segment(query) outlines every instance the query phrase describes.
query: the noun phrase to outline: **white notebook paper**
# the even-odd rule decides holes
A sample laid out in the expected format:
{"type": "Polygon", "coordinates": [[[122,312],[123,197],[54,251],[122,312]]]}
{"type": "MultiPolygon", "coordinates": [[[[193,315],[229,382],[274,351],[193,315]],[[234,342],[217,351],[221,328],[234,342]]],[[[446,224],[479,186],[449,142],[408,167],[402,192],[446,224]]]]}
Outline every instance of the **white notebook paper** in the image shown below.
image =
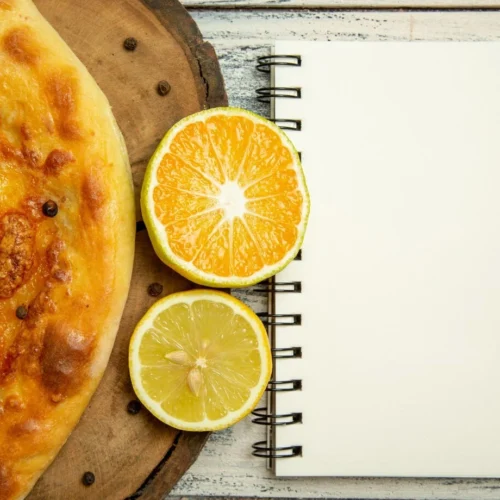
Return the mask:
{"type": "Polygon", "coordinates": [[[302,423],[274,427],[273,445],[277,447],[302,446],[301,456],[273,461],[275,473],[281,476],[325,476],[500,477],[500,43],[276,42],[275,54],[301,55],[301,66],[276,66],[273,70],[275,87],[301,88],[301,99],[275,99],[275,117],[301,120],[302,130],[288,133],[301,154],[311,197],[310,221],[300,261],[295,261],[276,277],[277,282],[301,281],[302,293],[276,293],[276,314],[301,313],[301,325],[276,327],[275,348],[301,347],[302,358],[276,360],[276,380],[302,380],[302,390],[277,393],[273,410],[277,414],[302,413],[302,423]]]}

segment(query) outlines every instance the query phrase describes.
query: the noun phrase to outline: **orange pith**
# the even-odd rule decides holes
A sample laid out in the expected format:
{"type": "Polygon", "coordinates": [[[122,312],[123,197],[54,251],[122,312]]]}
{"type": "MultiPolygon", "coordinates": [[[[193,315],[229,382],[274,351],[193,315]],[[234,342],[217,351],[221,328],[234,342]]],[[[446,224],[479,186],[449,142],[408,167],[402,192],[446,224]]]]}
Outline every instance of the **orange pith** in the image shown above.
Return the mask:
{"type": "Polygon", "coordinates": [[[171,252],[179,259],[190,264],[200,271],[222,277],[249,277],[283,260],[296,244],[300,236],[299,225],[303,223],[305,199],[297,178],[297,158],[276,129],[263,121],[253,120],[245,115],[230,115],[221,113],[208,116],[184,126],[173,137],[157,168],[153,196],[155,217],[164,228],[171,252]]]}

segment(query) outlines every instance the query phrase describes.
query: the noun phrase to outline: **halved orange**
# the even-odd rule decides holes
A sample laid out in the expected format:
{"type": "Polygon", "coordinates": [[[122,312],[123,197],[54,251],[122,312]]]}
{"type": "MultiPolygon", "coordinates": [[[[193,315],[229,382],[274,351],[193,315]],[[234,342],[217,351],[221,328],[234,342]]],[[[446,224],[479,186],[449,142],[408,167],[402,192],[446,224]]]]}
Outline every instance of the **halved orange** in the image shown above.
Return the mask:
{"type": "Polygon", "coordinates": [[[219,287],[240,287],[254,284],[277,273],[296,256],[303,240],[309,212],[309,197],[299,157],[290,140],[275,124],[251,112],[235,108],[214,108],[190,116],[180,121],[166,134],[149,162],[141,195],[141,206],[145,223],[157,254],[165,263],[190,280],[203,285],[219,287]]]}

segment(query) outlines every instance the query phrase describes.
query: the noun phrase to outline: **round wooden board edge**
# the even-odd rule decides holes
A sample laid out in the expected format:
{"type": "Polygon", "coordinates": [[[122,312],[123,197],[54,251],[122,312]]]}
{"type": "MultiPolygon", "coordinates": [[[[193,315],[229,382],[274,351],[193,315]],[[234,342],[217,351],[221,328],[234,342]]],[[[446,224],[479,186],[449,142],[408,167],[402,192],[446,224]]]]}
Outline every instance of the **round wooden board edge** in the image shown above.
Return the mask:
{"type": "MultiPolygon", "coordinates": [[[[216,53],[212,45],[205,41],[195,22],[186,9],[180,4],[179,0],[141,0],[156,16],[165,27],[184,48],[194,76],[198,74],[204,86],[198,86],[200,106],[205,109],[229,105],[222,75],[216,53]]],[[[136,492],[125,500],[158,500],[166,496],[184,473],[195,461],[211,433],[206,432],[198,433],[178,431],[172,444],[165,454],[163,458],[151,472],[136,492]]]]}
{"type": "Polygon", "coordinates": [[[164,457],[152,471],[135,493],[124,500],[160,500],[168,494],[189,467],[193,464],[207,440],[210,434],[209,432],[197,433],[178,431],[171,446],[167,451],[164,457]],[[182,452],[175,453],[178,448],[182,452]]]}
{"type": "Polygon", "coordinates": [[[185,49],[187,58],[190,64],[193,74],[199,76],[203,83],[204,90],[199,89],[199,101],[204,109],[228,105],[228,100],[224,85],[224,82],[215,50],[211,44],[205,41],[196,23],[189,13],[182,5],[179,0],[141,0],[157,17],[160,21],[185,49]]]}

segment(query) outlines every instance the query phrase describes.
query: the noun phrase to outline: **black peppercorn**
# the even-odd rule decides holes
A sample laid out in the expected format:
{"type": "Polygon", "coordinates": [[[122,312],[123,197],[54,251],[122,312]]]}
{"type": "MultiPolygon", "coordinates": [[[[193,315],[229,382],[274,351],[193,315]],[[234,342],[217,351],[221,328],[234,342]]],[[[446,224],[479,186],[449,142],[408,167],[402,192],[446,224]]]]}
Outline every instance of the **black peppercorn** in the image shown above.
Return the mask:
{"type": "Polygon", "coordinates": [[[171,88],[170,84],[165,80],[161,80],[158,84],[157,87],[157,91],[160,96],[164,96],[168,94],[170,92],[171,88]]]}
{"type": "Polygon", "coordinates": [[[134,51],[136,48],[138,43],[136,39],[132,37],[130,37],[126,39],[125,40],[123,43],[124,48],[129,51],[134,51]]]}
{"type": "Polygon", "coordinates": [[[140,402],[136,400],[133,400],[128,403],[127,408],[128,413],[135,415],[139,413],[141,409],[142,406],[140,402]]]}
{"type": "Polygon", "coordinates": [[[153,297],[158,297],[163,291],[163,287],[164,286],[159,283],[156,282],[149,285],[147,290],[149,295],[153,297]]]}
{"type": "Polygon", "coordinates": [[[95,476],[92,472],[88,471],[84,473],[82,477],[82,483],[86,486],[91,486],[95,481],[95,476]]]}
{"type": "Polygon", "coordinates": [[[42,209],[43,214],[48,217],[54,217],[57,215],[58,211],[58,207],[57,203],[51,200],[49,200],[43,204],[42,209]]]}
{"type": "Polygon", "coordinates": [[[28,313],[28,310],[23,304],[16,309],[16,317],[19,319],[23,320],[27,317],[28,313]]]}

